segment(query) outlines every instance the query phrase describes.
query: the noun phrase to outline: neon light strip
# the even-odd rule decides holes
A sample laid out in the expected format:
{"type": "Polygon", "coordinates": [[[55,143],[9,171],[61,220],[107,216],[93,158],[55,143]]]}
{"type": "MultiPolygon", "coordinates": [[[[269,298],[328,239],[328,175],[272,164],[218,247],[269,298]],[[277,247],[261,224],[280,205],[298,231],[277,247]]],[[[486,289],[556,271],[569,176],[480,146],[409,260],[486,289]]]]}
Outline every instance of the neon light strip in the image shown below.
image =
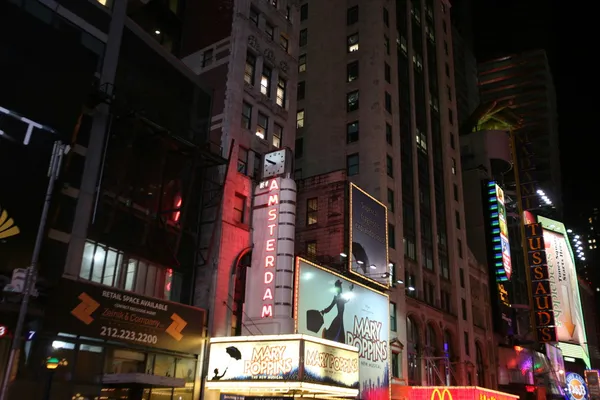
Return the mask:
{"type": "Polygon", "coordinates": [[[340,396],[355,397],[358,395],[358,389],[343,388],[327,385],[322,385],[304,382],[272,382],[236,381],[232,382],[220,381],[210,381],[205,383],[205,387],[208,389],[216,389],[224,391],[231,390],[245,391],[259,388],[272,391],[281,391],[281,389],[289,389],[304,390],[318,393],[327,392],[332,394],[336,394],[340,396]]]}

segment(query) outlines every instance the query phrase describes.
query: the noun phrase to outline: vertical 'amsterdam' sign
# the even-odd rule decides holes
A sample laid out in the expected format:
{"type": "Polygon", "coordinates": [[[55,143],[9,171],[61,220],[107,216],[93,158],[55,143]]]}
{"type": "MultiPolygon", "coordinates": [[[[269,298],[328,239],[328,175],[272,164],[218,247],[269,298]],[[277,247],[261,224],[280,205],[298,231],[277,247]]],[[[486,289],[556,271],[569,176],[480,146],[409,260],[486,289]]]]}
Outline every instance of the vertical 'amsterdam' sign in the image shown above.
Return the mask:
{"type": "Polygon", "coordinates": [[[534,313],[537,336],[539,342],[556,342],[556,329],[551,290],[542,226],[538,223],[524,225],[527,239],[528,263],[530,269],[531,287],[533,299],[533,308],[532,312],[534,313]]]}

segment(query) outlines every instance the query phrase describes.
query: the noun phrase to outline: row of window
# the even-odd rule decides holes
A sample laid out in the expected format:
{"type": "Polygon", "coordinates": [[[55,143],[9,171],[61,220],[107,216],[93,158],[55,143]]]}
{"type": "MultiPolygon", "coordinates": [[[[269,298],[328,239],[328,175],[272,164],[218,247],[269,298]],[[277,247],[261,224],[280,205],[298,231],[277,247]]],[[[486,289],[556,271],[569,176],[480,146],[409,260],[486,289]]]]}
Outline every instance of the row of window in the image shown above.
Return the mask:
{"type": "MultiPolygon", "coordinates": [[[[279,148],[282,146],[283,130],[283,126],[274,122],[272,125],[272,135],[270,131],[270,118],[264,113],[258,111],[257,113],[255,135],[263,140],[268,140],[271,136],[271,142],[274,147],[279,148]]],[[[252,129],[252,124],[253,106],[247,102],[243,102],[242,106],[241,123],[242,128],[250,130],[252,129]]]]}
{"type": "MultiPolygon", "coordinates": [[[[265,97],[272,98],[272,91],[273,69],[263,63],[262,70],[260,76],[260,91],[265,97]]],[[[249,85],[254,86],[256,78],[256,63],[257,59],[255,55],[251,53],[248,53],[246,59],[244,81],[249,85]]],[[[277,76],[276,97],[275,101],[278,106],[284,108],[286,107],[287,93],[287,82],[282,76],[277,76]]]]}
{"type": "MultiPolygon", "coordinates": [[[[259,29],[263,31],[270,40],[274,41],[276,36],[276,31],[278,30],[275,25],[270,22],[263,16],[261,14],[259,10],[253,6],[250,7],[249,18],[250,22],[254,25],[259,29]]],[[[281,47],[286,53],[289,52],[289,39],[288,35],[284,32],[279,32],[279,43],[281,47]]],[[[290,19],[290,7],[286,7],[286,19],[290,19]]]]}

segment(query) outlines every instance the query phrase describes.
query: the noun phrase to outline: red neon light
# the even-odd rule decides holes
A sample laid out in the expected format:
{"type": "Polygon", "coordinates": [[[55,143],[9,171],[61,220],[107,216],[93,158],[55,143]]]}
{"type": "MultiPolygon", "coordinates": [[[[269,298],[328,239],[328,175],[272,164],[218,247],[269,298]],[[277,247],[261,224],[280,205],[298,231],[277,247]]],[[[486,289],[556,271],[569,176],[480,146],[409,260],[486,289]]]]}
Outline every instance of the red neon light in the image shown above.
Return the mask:
{"type": "MultiPolygon", "coordinates": [[[[273,300],[273,289],[271,286],[274,281],[274,272],[270,269],[275,268],[275,255],[269,254],[265,256],[264,265],[265,270],[264,272],[263,281],[265,285],[265,289],[262,296],[263,304],[261,318],[268,318],[273,316],[272,304],[266,302],[273,300]]],[[[272,253],[276,251],[277,238],[275,236],[275,229],[277,225],[278,214],[276,206],[279,206],[279,193],[269,194],[267,205],[267,207],[272,207],[267,212],[267,218],[268,222],[267,226],[268,238],[265,242],[265,252],[272,253]]],[[[280,190],[276,180],[273,180],[267,184],[269,191],[280,190]]]]}
{"type": "Polygon", "coordinates": [[[177,195],[177,200],[175,203],[175,209],[177,209],[178,210],[174,213],[173,220],[176,222],[178,222],[180,217],[180,210],[182,203],[182,198],[178,196],[177,195]]]}

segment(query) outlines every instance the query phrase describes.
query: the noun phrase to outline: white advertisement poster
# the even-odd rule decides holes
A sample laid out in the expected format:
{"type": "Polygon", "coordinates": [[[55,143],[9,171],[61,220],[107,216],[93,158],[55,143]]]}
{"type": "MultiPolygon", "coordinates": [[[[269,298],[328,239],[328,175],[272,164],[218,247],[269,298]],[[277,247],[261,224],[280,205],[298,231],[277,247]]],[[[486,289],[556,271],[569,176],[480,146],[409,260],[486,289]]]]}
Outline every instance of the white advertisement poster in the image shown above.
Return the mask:
{"type": "Polygon", "coordinates": [[[546,229],[544,229],[543,233],[546,250],[546,254],[551,285],[553,305],[555,316],[557,323],[557,337],[559,342],[569,342],[577,344],[584,345],[585,341],[585,328],[582,314],[581,303],[575,267],[566,239],[563,235],[546,229]]]}
{"type": "Polygon", "coordinates": [[[206,381],[252,381],[256,380],[267,381],[294,381],[298,380],[299,369],[300,343],[297,339],[286,341],[259,341],[211,343],[209,361],[209,369],[206,381]]]}
{"type": "Polygon", "coordinates": [[[295,312],[297,332],[338,342],[357,347],[359,351],[360,398],[366,400],[388,400],[390,391],[389,367],[390,358],[389,341],[389,300],[387,296],[350,281],[343,277],[309,263],[298,258],[295,284],[296,288],[295,312]]]}
{"type": "Polygon", "coordinates": [[[315,342],[304,341],[304,381],[308,382],[359,389],[359,361],[356,352],[315,342]]]}

